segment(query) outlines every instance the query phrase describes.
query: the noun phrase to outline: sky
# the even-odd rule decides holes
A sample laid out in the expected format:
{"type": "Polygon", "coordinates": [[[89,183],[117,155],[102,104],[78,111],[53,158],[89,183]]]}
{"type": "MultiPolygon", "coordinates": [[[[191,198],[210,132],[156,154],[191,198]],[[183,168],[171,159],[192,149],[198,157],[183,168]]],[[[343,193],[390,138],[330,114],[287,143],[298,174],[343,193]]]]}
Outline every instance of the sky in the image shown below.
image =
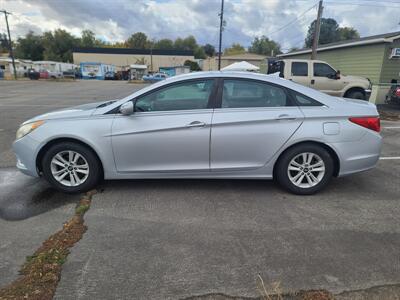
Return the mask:
{"type": "MultiPolygon", "coordinates": [[[[9,17],[10,28],[13,39],[24,35],[31,30],[37,33],[62,28],[77,36],[85,29],[92,30],[99,39],[112,42],[125,40],[134,32],[142,31],[150,38],[174,38],[194,35],[200,44],[208,43],[218,47],[219,12],[222,0],[0,0],[0,10],[4,9],[12,13],[9,17]]],[[[302,47],[309,25],[317,14],[317,0],[225,0],[224,18],[226,25],[223,35],[223,49],[236,42],[248,47],[256,36],[264,35],[280,43],[281,47],[285,51],[292,47],[302,47]]],[[[335,18],[340,26],[351,26],[358,30],[361,36],[366,36],[396,31],[400,31],[400,0],[324,0],[323,17],[335,18]]],[[[6,28],[4,18],[0,15],[0,33],[6,33],[6,28]]]]}

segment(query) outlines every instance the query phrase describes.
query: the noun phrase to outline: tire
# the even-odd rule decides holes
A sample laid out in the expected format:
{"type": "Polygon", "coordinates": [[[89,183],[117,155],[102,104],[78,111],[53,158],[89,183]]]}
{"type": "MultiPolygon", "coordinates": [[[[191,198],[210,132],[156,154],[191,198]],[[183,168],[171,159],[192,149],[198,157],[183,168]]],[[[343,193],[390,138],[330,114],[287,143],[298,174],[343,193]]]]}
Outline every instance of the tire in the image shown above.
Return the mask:
{"type": "Polygon", "coordinates": [[[95,153],[87,147],[77,143],[71,142],[61,142],[50,147],[43,156],[42,165],[43,174],[46,180],[57,190],[67,193],[78,193],[85,192],[95,187],[102,175],[102,169],[101,164],[95,153]],[[71,158],[71,153],[73,154],[72,159],[71,158]],[[58,174],[58,179],[56,178],[58,174]]]}
{"type": "Polygon", "coordinates": [[[352,91],[347,94],[346,97],[347,98],[355,99],[366,100],[365,94],[363,92],[356,90],[354,91],[352,91]]]}
{"type": "Polygon", "coordinates": [[[304,143],[289,149],[284,152],[278,160],[275,171],[275,175],[278,182],[283,188],[295,194],[302,195],[311,195],[323,189],[329,182],[333,175],[334,167],[334,162],[329,152],[321,146],[309,143],[304,143]],[[306,154],[306,161],[304,164],[304,154],[306,154]],[[311,163],[309,162],[311,156],[311,163]]]}

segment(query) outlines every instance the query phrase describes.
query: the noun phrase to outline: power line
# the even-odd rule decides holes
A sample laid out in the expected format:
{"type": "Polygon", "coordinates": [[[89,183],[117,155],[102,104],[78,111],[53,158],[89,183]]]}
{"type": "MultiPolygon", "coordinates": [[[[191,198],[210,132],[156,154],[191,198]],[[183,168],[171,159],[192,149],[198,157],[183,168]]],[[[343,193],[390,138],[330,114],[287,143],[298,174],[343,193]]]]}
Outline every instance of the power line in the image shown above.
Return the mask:
{"type": "Polygon", "coordinates": [[[314,4],[314,5],[305,11],[297,17],[285,25],[278,29],[268,34],[270,35],[270,36],[284,29],[295,22],[296,21],[298,20],[308,12],[317,6],[317,4],[314,4]]]}

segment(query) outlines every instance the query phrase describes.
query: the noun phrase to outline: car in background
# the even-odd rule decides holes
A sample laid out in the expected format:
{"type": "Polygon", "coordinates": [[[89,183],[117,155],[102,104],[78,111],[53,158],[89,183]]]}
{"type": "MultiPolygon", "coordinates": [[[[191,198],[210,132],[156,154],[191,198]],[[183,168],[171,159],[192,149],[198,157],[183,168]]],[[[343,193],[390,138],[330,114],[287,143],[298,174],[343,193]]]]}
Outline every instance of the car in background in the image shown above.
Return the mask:
{"type": "Polygon", "coordinates": [[[188,178],[275,179],[290,192],[298,194],[313,194],[325,187],[332,177],[348,175],[373,168],[379,159],[382,142],[379,115],[375,105],[366,101],[334,97],[275,76],[245,72],[197,72],[172,77],[144,88],[120,100],[87,104],[40,115],[25,122],[18,129],[13,147],[17,160],[17,167],[24,173],[35,177],[42,176],[48,180],[53,187],[64,192],[74,193],[86,191],[92,188],[102,179],[188,178]]]}
{"type": "Polygon", "coordinates": [[[386,96],[386,103],[391,104],[395,104],[400,105],[400,86],[397,82],[397,80],[392,80],[390,89],[389,90],[387,95],[386,96]]]}
{"type": "Polygon", "coordinates": [[[150,82],[156,82],[164,80],[168,78],[168,76],[164,73],[157,73],[153,74],[143,75],[142,80],[150,82]]]}
{"type": "Polygon", "coordinates": [[[38,80],[40,77],[40,72],[39,72],[32,68],[30,68],[29,70],[28,68],[27,74],[28,78],[30,78],[32,80],[38,80]]]}
{"type": "Polygon", "coordinates": [[[279,73],[279,76],[306,86],[316,89],[333,96],[365,100],[369,99],[371,93],[372,85],[369,79],[357,76],[344,75],[324,61],[317,60],[295,59],[271,59],[268,63],[268,74],[279,73]]]}

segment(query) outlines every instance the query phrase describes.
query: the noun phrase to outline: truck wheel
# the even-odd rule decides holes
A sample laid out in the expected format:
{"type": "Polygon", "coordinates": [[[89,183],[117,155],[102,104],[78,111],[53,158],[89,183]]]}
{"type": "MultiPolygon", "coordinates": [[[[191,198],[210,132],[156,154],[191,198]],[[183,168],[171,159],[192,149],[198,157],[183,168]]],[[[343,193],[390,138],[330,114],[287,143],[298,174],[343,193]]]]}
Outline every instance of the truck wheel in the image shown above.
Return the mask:
{"type": "Polygon", "coordinates": [[[346,94],[346,98],[358,99],[362,100],[366,100],[365,94],[363,92],[355,90],[356,91],[352,91],[346,94]]]}

